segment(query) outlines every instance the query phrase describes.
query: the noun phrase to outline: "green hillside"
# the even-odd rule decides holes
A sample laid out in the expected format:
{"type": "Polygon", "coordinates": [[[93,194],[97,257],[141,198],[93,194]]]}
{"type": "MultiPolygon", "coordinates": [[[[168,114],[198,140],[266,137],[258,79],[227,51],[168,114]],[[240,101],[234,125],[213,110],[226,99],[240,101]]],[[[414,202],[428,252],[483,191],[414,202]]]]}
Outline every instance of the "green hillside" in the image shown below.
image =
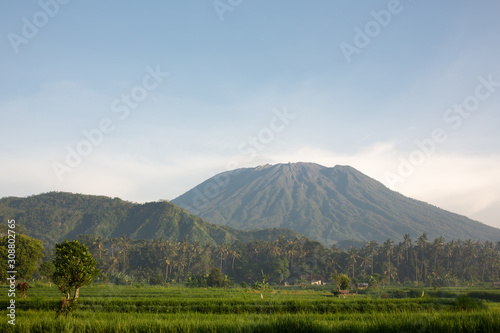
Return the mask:
{"type": "Polygon", "coordinates": [[[172,201],[176,204],[212,223],[248,230],[262,228],[288,228],[326,244],[331,244],[345,240],[367,241],[372,240],[382,242],[388,238],[399,241],[406,232],[414,238],[425,232],[431,238],[443,236],[447,239],[457,239],[500,240],[500,230],[459,215],[438,208],[429,204],[406,197],[389,189],[377,181],[348,166],[337,166],[330,168],[310,163],[290,164],[268,165],[231,171],[217,175],[172,201]]]}
{"type": "Polygon", "coordinates": [[[0,216],[1,220],[16,219],[17,223],[27,229],[27,235],[41,240],[46,244],[53,244],[65,239],[76,239],[78,235],[85,234],[100,236],[104,238],[127,236],[132,239],[154,239],[175,240],[179,241],[186,237],[192,242],[218,244],[222,242],[261,240],[271,240],[281,235],[288,239],[302,236],[290,230],[241,231],[225,226],[214,225],[206,222],[174,204],[165,201],[140,204],[124,201],[118,198],[114,198],[57,192],[52,192],[23,198],[11,197],[0,199],[0,216]]]}

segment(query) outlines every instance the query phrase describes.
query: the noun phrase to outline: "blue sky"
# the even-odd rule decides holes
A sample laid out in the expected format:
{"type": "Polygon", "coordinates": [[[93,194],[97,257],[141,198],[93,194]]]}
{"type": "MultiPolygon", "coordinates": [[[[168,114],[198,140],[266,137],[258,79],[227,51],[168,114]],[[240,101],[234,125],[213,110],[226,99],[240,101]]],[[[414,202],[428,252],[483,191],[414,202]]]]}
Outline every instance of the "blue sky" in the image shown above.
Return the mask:
{"type": "Polygon", "coordinates": [[[404,194],[500,228],[500,65],[500,3],[496,1],[339,1],[188,0],[178,1],[115,1],[43,0],[39,1],[3,1],[0,13],[0,132],[0,197],[29,195],[56,190],[113,196],[138,202],[175,198],[212,175],[232,168],[302,161],[315,162],[328,166],[346,163],[404,194]]]}

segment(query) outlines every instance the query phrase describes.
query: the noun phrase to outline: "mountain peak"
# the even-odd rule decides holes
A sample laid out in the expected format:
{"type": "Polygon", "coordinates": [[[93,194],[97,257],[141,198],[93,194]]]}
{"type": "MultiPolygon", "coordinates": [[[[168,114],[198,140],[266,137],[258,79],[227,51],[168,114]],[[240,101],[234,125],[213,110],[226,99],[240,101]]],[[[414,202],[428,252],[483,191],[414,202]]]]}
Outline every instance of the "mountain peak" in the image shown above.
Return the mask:
{"type": "Polygon", "coordinates": [[[348,165],[338,165],[334,167],[327,167],[314,163],[300,162],[269,165],[262,165],[254,168],[238,169],[224,174],[225,181],[221,182],[221,175],[217,175],[172,201],[176,204],[212,223],[243,229],[288,228],[324,243],[331,244],[347,239],[365,241],[373,240],[383,241],[389,238],[400,241],[405,233],[409,233],[414,238],[426,232],[430,238],[442,236],[448,239],[468,238],[486,240],[494,240],[500,238],[500,230],[435,207],[423,202],[411,199],[389,189],[382,184],[348,165]]]}

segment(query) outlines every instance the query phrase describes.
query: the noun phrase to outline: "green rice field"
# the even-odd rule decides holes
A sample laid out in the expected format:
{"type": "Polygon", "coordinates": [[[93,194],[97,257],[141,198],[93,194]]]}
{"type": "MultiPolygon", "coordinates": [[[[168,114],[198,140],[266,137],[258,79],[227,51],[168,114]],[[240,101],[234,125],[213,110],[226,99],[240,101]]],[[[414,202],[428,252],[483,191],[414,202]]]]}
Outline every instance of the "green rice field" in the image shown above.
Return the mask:
{"type": "MultiPolygon", "coordinates": [[[[225,289],[170,287],[94,286],[82,288],[77,311],[67,317],[57,317],[56,308],[62,294],[54,287],[39,285],[30,288],[27,299],[16,298],[16,326],[9,324],[6,309],[0,325],[0,332],[500,332],[500,290],[461,289],[457,288],[434,290],[425,290],[391,289],[338,298],[326,290],[287,289],[265,292],[241,288],[225,289]]],[[[8,299],[2,298],[1,303],[4,310],[8,305],[8,299]]],[[[0,287],[2,294],[7,294],[7,287],[0,287]]]]}

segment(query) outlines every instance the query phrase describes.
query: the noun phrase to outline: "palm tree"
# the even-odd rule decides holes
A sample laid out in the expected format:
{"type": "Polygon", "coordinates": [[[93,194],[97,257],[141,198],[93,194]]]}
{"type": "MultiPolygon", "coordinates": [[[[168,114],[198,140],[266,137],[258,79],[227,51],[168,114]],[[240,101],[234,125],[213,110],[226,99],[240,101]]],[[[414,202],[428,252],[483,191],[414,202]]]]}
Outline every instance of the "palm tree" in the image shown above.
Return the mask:
{"type": "Polygon", "coordinates": [[[497,247],[500,243],[499,241],[491,253],[490,261],[491,259],[491,278],[495,280],[497,280],[499,276],[498,273],[499,265],[498,265],[500,262],[500,248],[498,247],[497,247]],[[497,272],[495,275],[495,271],[497,272]]]}
{"type": "Polygon", "coordinates": [[[196,258],[201,254],[200,249],[201,251],[201,246],[199,242],[197,240],[194,244],[190,245],[190,246],[188,249],[188,263],[187,274],[190,275],[191,267],[192,262],[196,261],[196,258]]]}
{"type": "Polygon", "coordinates": [[[114,255],[114,246],[116,239],[114,238],[110,238],[109,241],[109,243],[111,247],[111,256],[113,259],[114,255]]]}
{"type": "Polygon", "coordinates": [[[408,232],[404,236],[404,240],[403,242],[405,246],[406,254],[406,268],[407,278],[410,279],[410,275],[409,270],[410,266],[409,255],[409,249],[411,248],[412,244],[411,238],[408,232]]]}
{"type": "Polygon", "coordinates": [[[453,243],[446,243],[444,247],[444,255],[446,256],[447,260],[447,271],[449,274],[450,268],[450,259],[453,255],[453,243]]]}
{"type": "Polygon", "coordinates": [[[328,253],[326,260],[327,270],[331,271],[329,269],[335,270],[336,266],[338,267],[339,266],[337,262],[337,254],[340,250],[334,244],[328,253]]]}
{"type": "Polygon", "coordinates": [[[234,275],[234,267],[235,259],[239,259],[241,256],[241,255],[238,251],[237,247],[235,246],[233,246],[230,251],[230,255],[232,259],[232,267],[233,277],[234,275]]]}
{"type": "Polygon", "coordinates": [[[168,281],[169,271],[170,265],[171,267],[171,262],[170,258],[166,257],[168,258],[165,258],[166,269],[165,272],[165,280],[168,281]]]}
{"type": "Polygon", "coordinates": [[[127,255],[128,249],[131,243],[131,240],[125,235],[122,237],[117,239],[120,245],[120,252],[123,256],[123,261],[122,259],[123,267],[122,271],[125,272],[126,267],[127,263],[127,255]]]}
{"type": "Polygon", "coordinates": [[[161,244],[161,250],[163,253],[163,259],[165,263],[165,279],[168,280],[169,275],[171,272],[177,253],[176,244],[172,244],[171,242],[167,240],[167,241],[161,244]]]}
{"type": "Polygon", "coordinates": [[[420,272],[422,275],[424,280],[426,275],[424,270],[425,268],[425,257],[424,259],[425,250],[427,247],[427,237],[426,233],[423,233],[417,240],[417,246],[420,250],[421,254],[421,268],[420,272]]]}
{"type": "Polygon", "coordinates": [[[352,274],[353,280],[355,275],[354,272],[355,264],[357,263],[358,253],[358,249],[353,246],[351,246],[347,253],[348,255],[349,261],[349,265],[352,266],[352,274]]]}
{"type": "Polygon", "coordinates": [[[435,239],[432,245],[432,247],[434,254],[434,272],[438,273],[438,267],[437,263],[439,255],[440,257],[444,249],[445,240],[444,237],[441,236],[441,237],[435,239]]]}
{"type": "Polygon", "coordinates": [[[484,281],[485,279],[485,275],[487,268],[488,263],[491,262],[491,258],[494,251],[494,247],[492,242],[488,240],[480,250],[480,255],[482,263],[482,274],[481,281],[485,282],[484,281]]]}
{"type": "Polygon", "coordinates": [[[217,253],[220,257],[220,271],[222,272],[223,259],[224,257],[227,253],[228,252],[226,247],[224,243],[222,242],[221,242],[218,248],[217,253]]]}
{"type": "Polygon", "coordinates": [[[307,254],[307,252],[304,248],[305,242],[301,240],[299,240],[298,243],[299,260],[300,259],[305,259],[307,254]]]}
{"type": "MultiPolygon", "coordinates": [[[[398,269],[400,268],[400,264],[401,262],[404,258],[404,250],[403,246],[405,246],[401,243],[400,243],[395,247],[394,248],[394,253],[393,251],[394,257],[397,261],[397,265],[398,269]]],[[[401,280],[401,276],[399,279],[401,280]]]]}
{"type": "Polygon", "coordinates": [[[294,259],[294,257],[298,254],[297,249],[297,239],[293,239],[289,241],[287,245],[287,255],[290,260],[290,273],[292,270],[294,259]]]}
{"type": "Polygon", "coordinates": [[[101,254],[104,249],[104,241],[102,237],[101,236],[97,236],[99,237],[96,237],[93,243],[95,245],[97,245],[97,249],[99,253],[99,259],[101,259],[101,254]]]}
{"type": "Polygon", "coordinates": [[[187,266],[187,263],[186,258],[184,254],[177,256],[178,277],[180,280],[181,275],[185,266],[187,266]],[[182,270],[182,272],[180,271],[182,270]]]}
{"type": "Polygon", "coordinates": [[[278,241],[276,241],[272,243],[271,250],[271,254],[275,257],[279,257],[281,254],[281,249],[280,245],[278,241]]]}
{"type": "Polygon", "coordinates": [[[368,253],[367,253],[366,249],[361,250],[363,251],[359,251],[363,254],[361,254],[361,259],[362,259],[359,266],[364,268],[364,272],[366,275],[366,266],[370,266],[371,260],[371,255],[368,253]]]}
{"type": "Polygon", "coordinates": [[[371,268],[371,275],[373,275],[374,263],[374,255],[376,252],[378,247],[378,243],[375,241],[369,241],[366,245],[366,247],[367,251],[371,258],[370,266],[371,268]]]}
{"type": "MultiPolygon", "coordinates": [[[[462,278],[464,278],[465,279],[467,271],[468,271],[470,266],[473,261],[473,260],[477,258],[477,254],[476,247],[472,240],[469,239],[464,242],[463,247],[464,252],[463,263],[463,267],[462,278]]],[[[469,273],[469,278],[472,279],[472,275],[473,274],[469,273]]]]}
{"type": "Polygon", "coordinates": [[[383,254],[385,254],[388,258],[388,272],[389,284],[391,281],[391,256],[393,249],[393,242],[389,239],[387,239],[384,243],[382,247],[383,254]]]}

